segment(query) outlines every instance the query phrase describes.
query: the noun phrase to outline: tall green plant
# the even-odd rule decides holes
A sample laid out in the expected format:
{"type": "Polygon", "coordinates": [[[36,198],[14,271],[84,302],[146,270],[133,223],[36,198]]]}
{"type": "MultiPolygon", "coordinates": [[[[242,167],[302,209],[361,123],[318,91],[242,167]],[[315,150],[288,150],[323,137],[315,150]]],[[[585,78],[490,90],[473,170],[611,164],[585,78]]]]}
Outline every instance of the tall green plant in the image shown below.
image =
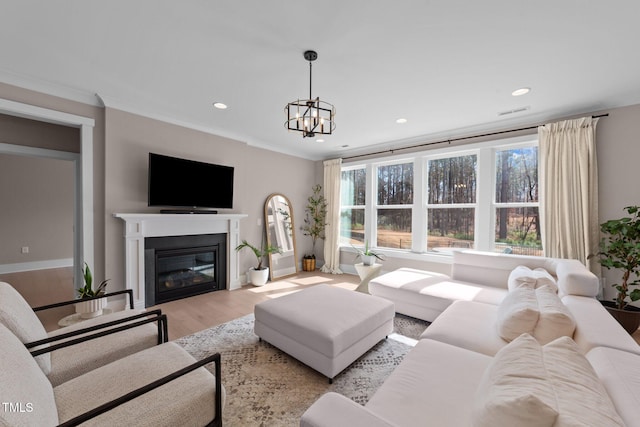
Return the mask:
{"type": "Polygon", "coordinates": [[[326,220],[327,212],[327,201],[321,193],[322,189],[321,185],[318,184],[312,187],[312,195],[308,197],[305,209],[306,217],[305,215],[304,223],[301,227],[302,234],[312,237],[312,253],[315,257],[315,247],[317,239],[325,239],[325,228],[327,224],[326,220]]]}
{"type": "Polygon", "coordinates": [[[618,269],[622,271],[622,280],[621,284],[616,283],[612,285],[617,290],[616,303],[618,309],[623,309],[627,303],[627,298],[631,301],[640,300],[640,289],[630,290],[630,287],[640,285],[640,206],[629,206],[624,208],[630,216],[607,221],[599,226],[604,237],[600,243],[599,259],[602,266],[608,269],[618,269]]]}

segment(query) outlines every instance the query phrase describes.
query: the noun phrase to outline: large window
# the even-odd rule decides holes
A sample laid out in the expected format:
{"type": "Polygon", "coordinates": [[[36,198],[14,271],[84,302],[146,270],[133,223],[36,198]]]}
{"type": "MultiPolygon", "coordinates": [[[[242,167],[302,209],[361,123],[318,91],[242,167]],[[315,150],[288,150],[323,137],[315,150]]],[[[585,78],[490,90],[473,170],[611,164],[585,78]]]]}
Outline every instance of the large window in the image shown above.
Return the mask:
{"type": "Polygon", "coordinates": [[[341,171],[341,211],[340,240],[341,244],[355,244],[364,243],[364,222],[366,195],[366,173],[364,168],[355,168],[341,171]]]}
{"type": "Polygon", "coordinates": [[[477,155],[468,155],[428,160],[427,189],[427,246],[429,250],[442,251],[447,251],[451,248],[474,248],[476,193],[477,186],[476,179],[477,155]]]}
{"type": "Polygon", "coordinates": [[[361,245],[365,240],[377,248],[418,253],[428,252],[450,254],[459,248],[474,248],[480,250],[521,254],[542,255],[538,193],[538,151],[536,137],[530,137],[475,144],[463,147],[439,149],[416,154],[412,157],[377,159],[359,164],[343,164],[341,206],[341,244],[361,245]]]}
{"type": "Polygon", "coordinates": [[[376,233],[377,237],[376,246],[386,248],[411,249],[412,241],[411,233],[412,227],[413,183],[414,176],[413,171],[413,163],[402,163],[378,166],[377,171],[377,204],[376,209],[377,229],[376,233]]]}
{"type": "Polygon", "coordinates": [[[505,252],[532,255],[542,255],[542,251],[540,231],[540,221],[538,207],[538,155],[537,147],[526,147],[522,148],[496,150],[495,161],[496,178],[495,195],[496,222],[495,227],[495,247],[505,252]]]}

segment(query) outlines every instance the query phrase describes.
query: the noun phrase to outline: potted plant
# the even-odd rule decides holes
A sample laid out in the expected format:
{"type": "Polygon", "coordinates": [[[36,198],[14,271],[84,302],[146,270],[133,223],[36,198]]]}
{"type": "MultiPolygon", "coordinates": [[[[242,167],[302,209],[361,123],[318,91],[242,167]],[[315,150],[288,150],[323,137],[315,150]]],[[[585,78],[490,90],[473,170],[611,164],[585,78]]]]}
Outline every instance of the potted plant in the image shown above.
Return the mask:
{"type": "Polygon", "coordinates": [[[104,296],[107,284],[110,279],[103,280],[94,291],[93,286],[93,278],[92,273],[87,263],[85,263],[82,273],[83,273],[84,286],[77,290],[79,298],[82,300],[86,299],[87,300],[75,304],[76,312],[79,313],[81,318],[91,318],[101,315],[107,303],[106,298],[102,298],[88,299],[89,298],[104,296]]]}
{"type": "Polygon", "coordinates": [[[241,244],[236,247],[236,251],[239,251],[245,248],[249,248],[255,255],[258,263],[256,267],[252,267],[247,274],[248,278],[248,282],[256,286],[263,286],[267,282],[269,275],[269,267],[263,266],[263,260],[266,255],[273,253],[280,253],[281,251],[279,247],[270,246],[263,243],[261,249],[249,243],[244,239],[241,244]]]}
{"type": "Polygon", "coordinates": [[[302,234],[312,237],[312,250],[311,254],[305,254],[303,258],[303,271],[315,271],[316,265],[315,246],[318,238],[325,239],[325,233],[327,210],[327,201],[321,193],[322,187],[318,184],[312,187],[312,195],[308,197],[305,209],[305,216],[304,223],[301,227],[302,234]]]}
{"type": "Polygon", "coordinates": [[[368,241],[365,240],[364,248],[360,249],[352,245],[352,246],[357,252],[356,259],[362,259],[363,265],[368,266],[375,264],[376,259],[383,261],[385,260],[383,254],[374,251],[369,248],[368,241]]]}
{"type": "Polygon", "coordinates": [[[629,333],[635,332],[640,324],[640,309],[628,303],[640,300],[640,289],[631,289],[631,287],[640,285],[640,206],[629,206],[624,208],[629,215],[623,218],[606,221],[600,225],[600,230],[604,236],[600,243],[600,250],[597,255],[601,264],[604,268],[622,270],[621,282],[612,285],[617,291],[615,301],[601,301],[607,309],[629,333]]]}

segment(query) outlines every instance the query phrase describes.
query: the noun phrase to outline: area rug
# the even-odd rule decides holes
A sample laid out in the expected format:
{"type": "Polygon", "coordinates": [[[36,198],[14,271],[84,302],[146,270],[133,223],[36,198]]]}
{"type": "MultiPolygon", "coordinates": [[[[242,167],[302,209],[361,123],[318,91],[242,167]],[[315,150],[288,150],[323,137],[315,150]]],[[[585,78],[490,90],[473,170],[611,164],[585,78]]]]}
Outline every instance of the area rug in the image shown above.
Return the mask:
{"type": "Polygon", "coordinates": [[[198,360],[219,351],[222,361],[222,381],[227,394],[223,415],[224,426],[298,426],[301,415],[315,400],[328,391],[338,392],[361,404],[365,404],[393,370],[398,365],[427,326],[428,322],[400,315],[394,319],[394,333],[379,343],[334,379],[333,384],[329,384],[327,378],[267,343],[259,340],[253,332],[254,318],[251,314],[177,340],[175,341],[198,360]]]}

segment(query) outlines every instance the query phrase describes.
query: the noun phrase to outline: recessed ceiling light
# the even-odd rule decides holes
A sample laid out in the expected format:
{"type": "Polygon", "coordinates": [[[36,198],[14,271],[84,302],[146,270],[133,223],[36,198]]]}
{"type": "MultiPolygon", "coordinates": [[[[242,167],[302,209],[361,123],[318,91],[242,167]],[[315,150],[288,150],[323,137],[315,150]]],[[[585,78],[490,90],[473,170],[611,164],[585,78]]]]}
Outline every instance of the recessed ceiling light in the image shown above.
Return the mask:
{"type": "Polygon", "coordinates": [[[227,105],[221,102],[214,102],[213,105],[215,108],[220,109],[226,109],[228,108],[227,105]]]}
{"type": "Polygon", "coordinates": [[[531,89],[527,87],[523,87],[515,90],[512,92],[512,96],[519,96],[524,95],[530,92],[531,89]]]}
{"type": "Polygon", "coordinates": [[[405,118],[400,118],[396,120],[396,123],[400,124],[404,124],[407,123],[407,119],[405,118]]]}
{"type": "Polygon", "coordinates": [[[323,139],[316,139],[316,142],[321,143],[326,141],[323,139]]]}

